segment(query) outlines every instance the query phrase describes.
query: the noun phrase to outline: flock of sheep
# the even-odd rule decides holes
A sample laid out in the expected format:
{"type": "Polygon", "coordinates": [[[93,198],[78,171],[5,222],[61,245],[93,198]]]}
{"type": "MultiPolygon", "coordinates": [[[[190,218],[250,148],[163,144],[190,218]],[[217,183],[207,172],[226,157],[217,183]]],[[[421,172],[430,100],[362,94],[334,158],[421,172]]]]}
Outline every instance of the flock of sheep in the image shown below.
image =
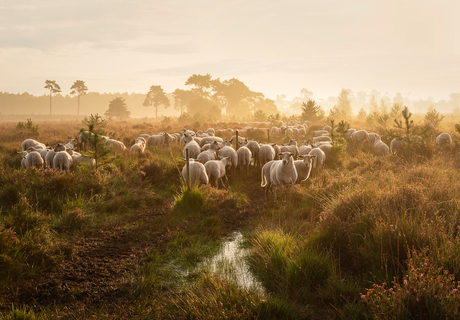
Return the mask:
{"type": "MultiPolygon", "coordinates": [[[[218,188],[220,183],[225,188],[223,180],[228,172],[235,173],[237,169],[248,171],[251,164],[261,167],[261,186],[265,188],[265,197],[274,190],[276,199],[276,187],[299,184],[310,176],[312,170],[322,170],[326,159],[332,151],[331,127],[327,125],[321,130],[313,131],[313,137],[305,141],[298,148],[296,139],[291,139],[288,144],[265,143],[254,141],[248,141],[245,137],[235,135],[229,140],[223,140],[219,135],[235,133],[232,129],[216,130],[210,127],[206,132],[200,131],[195,132],[185,129],[177,133],[160,133],[155,135],[141,134],[130,148],[131,152],[143,152],[148,146],[153,147],[166,144],[177,143],[184,145],[183,154],[185,159],[187,152],[189,159],[189,183],[194,186],[201,184],[212,184],[218,188]]],[[[64,144],[59,144],[54,148],[47,147],[42,143],[32,139],[27,139],[22,144],[22,167],[26,170],[33,166],[58,168],[62,171],[68,172],[72,164],[81,163],[95,166],[95,160],[75,152],[77,142],[73,139],[64,144]]],[[[350,143],[361,144],[367,141],[373,146],[376,155],[381,156],[391,153],[400,152],[404,145],[403,140],[393,139],[388,147],[377,133],[370,133],[365,130],[349,129],[343,136],[350,143]]],[[[291,137],[305,137],[308,130],[309,122],[291,121],[287,123],[281,123],[268,129],[255,129],[248,126],[238,131],[243,135],[248,129],[265,131],[269,130],[272,135],[285,135],[291,137]]],[[[129,152],[123,142],[101,136],[106,146],[111,148],[114,154],[129,152]]],[[[435,141],[440,147],[452,143],[452,137],[447,133],[441,133],[435,141]]],[[[81,132],[78,142],[83,146],[92,136],[87,132],[81,132]]],[[[183,168],[182,173],[183,179],[187,180],[187,164],[183,168]]]]}

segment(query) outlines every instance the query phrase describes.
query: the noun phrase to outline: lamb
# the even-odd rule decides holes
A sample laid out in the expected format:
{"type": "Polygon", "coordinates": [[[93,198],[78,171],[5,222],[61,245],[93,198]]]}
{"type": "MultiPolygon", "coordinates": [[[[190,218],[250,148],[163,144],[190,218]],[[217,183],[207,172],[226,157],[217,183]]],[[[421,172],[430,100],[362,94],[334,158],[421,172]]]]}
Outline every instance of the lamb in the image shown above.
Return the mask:
{"type": "Polygon", "coordinates": [[[261,145],[259,150],[258,153],[258,164],[263,166],[267,163],[275,159],[275,151],[273,147],[271,145],[267,144],[265,145],[261,145]]]}
{"type": "Polygon", "coordinates": [[[389,148],[387,144],[381,141],[381,137],[378,135],[377,134],[374,138],[374,149],[377,155],[379,156],[383,156],[389,153],[389,148]]]}
{"type": "MultiPolygon", "coordinates": [[[[194,187],[202,183],[206,184],[205,185],[209,184],[209,179],[204,166],[203,164],[193,159],[189,159],[189,163],[190,181],[191,185],[194,187]]],[[[183,167],[182,172],[182,176],[185,182],[187,178],[187,164],[183,167]]]]}
{"type": "Polygon", "coordinates": [[[313,163],[313,168],[316,170],[321,170],[323,167],[324,163],[326,159],[326,155],[320,148],[316,147],[310,151],[309,155],[316,156],[313,163]]]}
{"type": "Polygon", "coordinates": [[[37,151],[33,151],[30,147],[27,151],[18,152],[18,153],[22,154],[21,166],[26,170],[27,170],[32,167],[44,168],[43,167],[44,161],[42,157],[37,151]]]}
{"type": "MultiPolygon", "coordinates": [[[[272,186],[278,187],[276,186],[293,185],[296,181],[298,176],[296,168],[294,164],[293,153],[287,152],[283,152],[279,154],[283,159],[270,162],[264,165],[262,169],[261,176],[262,181],[260,186],[265,187],[265,194],[267,200],[268,194],[272,186]]],[[[274,195],[276,201],[276,189],[274,195]]]]}
{"type": "Polygon", "coordinates": [[[64,169],[68,174],[71,165],[73,162],[71,155],[66,151],[59,151],[58,153],[57,151],[53,159],[53,168],[55,168],[59,167],[61,173],[64,169]]]}
{"type": "Polygon", "coordinates": [[[146,140],[142,137],[138,137],[135,141],[135,142],[131,147],[131,152],[136,152],[143,153],[145,149],[146,144],[146,140]]]}
{"type": "Polygon", "coordinates": [[[252,153],[250,149],[245,146],[241,146],[237,151],[238,165],[241,169],[246,168],[246,172],[249,173],[249,167],[251,163],[252,155],[252,153]]]}
{"type": "Polygon", "coordinates": [[[219,181],[225,189],[225,186],[222,180],[223,177],[226,176],[226,168],[230,166],[232,166],[232,161],[231,157],[220,157],[220,160],[212,160],[207,162],[204,166],[210,182],[212,184],[213,180],[215,185],[218,189],[219,185],[219,181]]]}
{"type": "Polygon", "coordinates": [[[127,149],[124,144],[123,142],[113,139],[108,139],[104,141],[104,142],[107,147],[112,147],[115,154],[119,154],[125,152],[127,149]]]}
{"type": "Polygon", "coordinates": [[[440,147],[444,147],[450,145],[452,142],[452,138],[450,134],[448,133],[442,133],[438,135],[436,139],[436,144],[440,147]]]}
{"type": "Polygon", "coordinates": [[[189,158],[191,158],[196,159],[200,153],[201,151],[201,149],[198,143],[194,140],[192,136],[188,135],[184,135],[185,139],[184,141],[186,144],[186,145],[183,150],[183,154],[185,158],[186,156],[186,151],[188,148],[189,152],[189,158]]]}
{"type": "Polygon", "coordinates": [[[310,175],[311,170],[312,166],[312,163],[316,157],[317,156],[311,155],[306,155],[304,156],[298,156],[303,158],[302,160],[298,160],[294,161],[294,164],[297,171],[298,176],[296,182],[294,183],[299,184],[303,181],[307,180],[310,175]]]}

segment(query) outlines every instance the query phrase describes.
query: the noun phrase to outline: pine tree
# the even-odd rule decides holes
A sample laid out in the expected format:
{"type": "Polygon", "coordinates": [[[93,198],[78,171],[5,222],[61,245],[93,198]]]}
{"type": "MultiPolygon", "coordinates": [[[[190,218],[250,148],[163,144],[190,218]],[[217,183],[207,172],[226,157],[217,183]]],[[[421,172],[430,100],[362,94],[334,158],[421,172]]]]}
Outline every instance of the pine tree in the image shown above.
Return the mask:
{"type": "Polygon", "coordinates": [[[116,117],[120,119],[127,118],[129,118],[131,112],[127,110],[127,106],[124,99],[122,97],[118,97],[109,102],[109,108],[104,114],[105,116],[112,117],[116,117]]]}

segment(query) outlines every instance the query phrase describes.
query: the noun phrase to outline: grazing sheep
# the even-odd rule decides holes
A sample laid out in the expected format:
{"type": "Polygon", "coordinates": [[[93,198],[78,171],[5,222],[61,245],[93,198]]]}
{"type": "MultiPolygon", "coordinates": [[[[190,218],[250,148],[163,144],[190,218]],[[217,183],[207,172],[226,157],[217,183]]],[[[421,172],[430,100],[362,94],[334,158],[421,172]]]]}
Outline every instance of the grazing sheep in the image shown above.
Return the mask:
{"type": "Polygon", "coordinates": [[[295,140],[291,140],[289,144],[285,145],[283,145],[280,147],[280,151],[278,154],[279,156],[279,153],[288,152],[293,153],[296,157],[299,153],[299,150],[297,146],[296,147],[296,142],[295,140]]]}
{"type": "Polygon", "coordinates": [[[270,133],[273,135],[280,135],[281,133],[281,129],[275,126],[274,126],[270,129],[270,133]]]}
{"type": "Polygon", "coordinates": [[[64,169],[68,174],[71,165],[73,162],[71,155],[66,151],[59,151],[58,153],[57,151],[53,159],[53,168],[57,168],[59,167],[61,173],[64,169]]]}
{"type": "Polygon", "coordinates": [[[164,142],[164,138],[163,134],[158,134],[156,135],[152,135],[148,137],[147,142],[147,146],[151,146],[152,147],[163,144],[164,142]]]}
{"type": "Polygon", "coordinates": [[[46,149],[46,147],[44,144],[33,139],[26,139],[26,140],[22,142],[22,151],[26,151],[31,147],[42,149],[46,149]]]}
{"type": "Polygon", "coordinates": [[[332,129],[331,126],[327,125],[326,124],[323,128],[323,130],[328,131],[326,132],[331,133],[332,129]]]}
{"type": "Polygon", "coordinates": [[[113,139],[108,139],[104,141],[104,142],[107,147],[112,147],[113,149],[113,153],[116,154],[120,154],[126,151],[127,149],[124,144],[123,142],[113,139]]]}
{"type": "Polygon", "coordinates": [[[266,145],[261,145],[258,152],[258,164],[263,166],[268,162],[274,160],[275,156],[275,152],[274,148],[270,145],[268,144],[264,144],[266,145]]]}
{"type": "Polygon", "coordinates": [[[241,169],[246,168],[246,172],[248,173],[250,164],[251,164],[252,154],[251,150],[245,146],[241,146],[237,151],[238,165],[241,169]]]}
{"type": "MultiPolygon", "coordinates": [[[[209,179],[204,166],[203,164],[193,159],[189,159],[189,163],[190,181],[192,187],[196,186],[202,183],[206,185],[209,184],[209,179]]],[[[183,167],[182,172],[182,176],[185,182],[187,178],[187,164],[183,167]]]]}
{"type": "Polygon", "coordinates": [[[146,142],[145,138],[141,137],[138,137],[135,141],[135,143],[130,147],[131,152],[136,152],[143,153],[145,150],[146,142]]]}
{"type": "Polygon", "coordinates": [[[214,136],[216,132],[214,128],[208,128],[207,131],[206,131],[209,136],[214,136]]]}
{"type": "Polygon", "coordinates": [[[326,157],[329,156],[332,150],[333,146],[329,143],[320,143],[318,146],[318,148],[322,150],[325,153],[326,157]]]}
{"type": "Polygon", "coordinates": [[[31,147],[27,151],[17,152],[21,154],[22,154],[21,166],[26,170],[27,170],[32,167],[43,168],[44,161],[41,155],[37,151],[33,151],[31,147]]]}
{"type": "MultiPolygon", "coordinates": [[[[282,152],[280,155],[283,159],[274,161],[267,165],[269,168],[269,176],[267,173],[267,167],[262,168],[261,178],[262,178],[261,186],[266,188],[265,193],[266,198],[268,198],[268,193],[272,186],[277,187],[287,185],[293,185],[296,181],[298,176],[296,168],[294,164],[293,153],[287,152],[282,152]]],[[[276,190],[275,188],[274,193],[275,201],[276,199],[276,190]]]]}
{"type": "Polygon", "coordinates": [[[304,159],[294,161],[294,164],[297,171],[298,176],[296,182],[294,183],[299,184],[303,181],[307,180],[310,175],[312,164],[316,156],[309,155],[306,155],[302,156],[298,156],[304,159]]]}
{"type": "Polygon", "coordinates": [[[315,147],[310,151],[309,155],[316,156],[313,163],[313,168],[317,171],[321,170],[323,167],[324,163],[326,159],[326,154],[320,148],[316,147],[315,147]]]}
{"type": "Polygon", "coordinates": [[[344,136],[347,141],[347,142],[351,142],[352,140],[352,134],[357,130],[355,129],[348,129],[348,130],[344,135],[344,136]]]}
{"type": "Polygon", "coordinates": [[[374,145],[375,141],[375,138],[379,136],[377,133],[369,133],[369,141],[371,145],[374,145]]]}
{"type": "Polygon", "coordinates": [[[442,133],[438,135],[436,139],[436,144],[440,147],[444,147],[450,145],[452,142],[452,138],[450,134],[448,133],[442,133]]]}
{"type": "Polygon", "coordinates": [[[378,135],[377,134],[374,138],[374,149],[377,155],[379,156],[383,156],[387,154],[389,154],[389,148],[387,144],[381,141],[381,137],[378,135]]]}
{"type": "Polygon", "coordinates": [[[359,131],[354,131],[351,135],[351,139],[354,143],[361,144],[365,141],[370,142],[370,137],[367,131],[365,130],[357,130],[359,131]]]}
{"type": "Polygon", "coordinates": [[[222,138],[218,137],[204,137],[204,139],[203,137],[199,143],[200,147],[202,147],[206,144],[211,143],[215,141],[222,142],[223,140],[222,138]]]}
{"type": "Polygon", "coordinates": [[[325,135],[325,136],[329,135],[329,132],[326,130],[318,130],[313,132],[314,137],[322,136],[325,135]]]}
{"type": "Polygon", "coordinates": [[[225,186],[222,180],[222,178],[226,176],[226,171],[227,167],[232,167],[232,161],[231,157],[220,157],[220,160],[212,160],[207,162],[204,166],[207,174],[209,178],[210,183],[214,182],[216,188],[220,187],[219,186],[219,181],[225,189],[225,186]]]}
{"type": "Polygon", "coordinates": [[[405,143],[402,139],[398,139],[394,138],[390,143],[390,152],[393,154],[397,153],[401,153],[401,152],[403,148],[405,143]]]}
{"type": "Polygon", "coordinates": [[[322,142],[332,142],[332,140],[330,136],[317,136],[319,137],[314,137],[313,139],[313,143],[322,142]]]}

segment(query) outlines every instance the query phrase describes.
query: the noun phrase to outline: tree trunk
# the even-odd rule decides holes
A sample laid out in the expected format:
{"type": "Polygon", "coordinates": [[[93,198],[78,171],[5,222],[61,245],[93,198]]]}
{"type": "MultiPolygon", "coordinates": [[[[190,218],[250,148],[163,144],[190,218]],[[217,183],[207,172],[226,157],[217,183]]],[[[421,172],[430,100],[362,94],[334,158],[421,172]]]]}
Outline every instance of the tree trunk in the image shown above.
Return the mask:
{"type": "Polygon", "coordinates": [[[157,117],[158,107],[157,105],[155,108],[156,109],[155,116],[156,120],[158,116],[157,117]]]}
{"type": "Polygon", "coordinates": [[[77,116],[79,116],[80,102],[80,95],[78,95],[78,103],[77,116]]]}
{"type": "Polygon", "coordinates": [[[51,100],[52,94],[51,89],[50,92],[50,116],[52,113],[52,104],[51,100]]]}

